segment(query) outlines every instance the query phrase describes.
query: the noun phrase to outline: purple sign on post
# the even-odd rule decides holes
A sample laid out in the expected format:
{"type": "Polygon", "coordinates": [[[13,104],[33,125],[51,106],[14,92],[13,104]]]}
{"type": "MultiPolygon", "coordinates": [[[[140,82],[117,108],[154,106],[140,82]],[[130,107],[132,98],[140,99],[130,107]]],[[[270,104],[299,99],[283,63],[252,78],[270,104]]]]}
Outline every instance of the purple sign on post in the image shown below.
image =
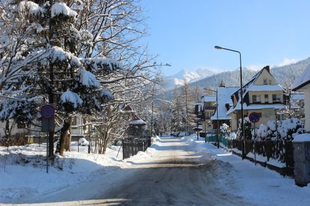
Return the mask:
{"type": "Polygon", "coordinates": [[[249,118],[249,120],[253,123],[257,123],[260,119],[260,114],[255,112],[251,112],[253,113],[250,113],[249,118]]]}

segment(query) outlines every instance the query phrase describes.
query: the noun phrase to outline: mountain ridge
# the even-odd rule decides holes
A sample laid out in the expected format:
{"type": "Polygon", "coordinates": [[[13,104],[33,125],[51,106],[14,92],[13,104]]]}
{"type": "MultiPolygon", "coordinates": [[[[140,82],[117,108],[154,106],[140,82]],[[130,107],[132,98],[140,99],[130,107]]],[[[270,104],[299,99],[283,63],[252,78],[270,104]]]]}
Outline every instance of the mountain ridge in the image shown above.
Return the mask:
{"type": "MultiPolygon", "coordinates": [[[[270,70],[271,74],[275,77],[279,84],[286,88],[291,88],[296,80],[296,79],[300,77],[303,72],[310,64],[310,57],[305,59],[289,65],[272,67],[270,70]]],[[[240,87],[240,71],[241,70],[237,69],[232,71],[227,71],[212,75],[213,76],[206,77],[197,81],[191,82],[188,84],[192,87],[199,87],[203,88],[208,87],[214,88],[218,86],[222,81],[226,87],[240,87]]],[[[242,72],[243,78],[243,84],[245,84],[252,79],[255,74],[259,71],[252,71],[254,70],[244,68],[242,72]]],[[[164,96],[169,99],[173,99],[173,88],[165,92],[164,96]]],[[[182,87],[177,88],[181,89],[182,87]]]]}

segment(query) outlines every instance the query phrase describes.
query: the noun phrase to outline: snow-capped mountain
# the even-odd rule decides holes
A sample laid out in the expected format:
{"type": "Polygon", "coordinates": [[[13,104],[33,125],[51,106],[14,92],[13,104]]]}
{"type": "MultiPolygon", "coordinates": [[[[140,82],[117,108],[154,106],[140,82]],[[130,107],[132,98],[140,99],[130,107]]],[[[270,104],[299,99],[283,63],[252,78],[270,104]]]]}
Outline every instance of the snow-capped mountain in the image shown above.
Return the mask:
{"type": "Polygon", "coordinates": [[[191,83],[210,76],[220,73],[219,71],[210,69],[202,68],[200,68],[195,71],[182,70],[176,74],[171,76],[165,77],[164,80],[165,88],[168,90],[176,87],[183,86],[185,82],[191,83]]]}
{"type": "MultiPolygon", "coordinates": [[[[273,75],[280,85],[287,87],[293,86],[294,82],[301,76],[303,72],[310,64],[310,58],[305,59],[292,64],[283,66],[275,67],[271,68],[270,72],[273,75]]],[[[239,69],[235,69],[237,70],[231,71],[219,72],[211,76],[208,76],[199,80],[190,82],[190,86],[195,87],[197,86],[203,88],[207,86],[215,88],[222,82],[227,87],[239,87],[240,83],[239,76],[240,78],[240,73],[239,69]]],[[[258,72],[256,69],[243,68],[243,82],[246,83],[252,79],[254,75],[258,72]]],[[[164,97],[168,99],[173,99],[173,90],[165,92],[164,97]]],[[[171,89],[174,87],[170,88],[171,89]]]]}
{"type": "MultiPolygon", "coordinates": [[[[295,63],[283,66],[275,67],[271,68],[270,72],[275,78],[279,84],[285,87],[293,85],[295,81],[303,72],[310,64],[310,58],[299,61],[295,63]]],[[[191,83],[191,86],[197,86],[204,87],[208,86],[213,87],[217,87],[221,81],[228,87],[235,87],[240,85],[240,79],[239,81],[240,73],[239,69],[235,69],[237,70],[224,72],[212,76],[201,79],[198,81],[191,83]]],[[[243,82],[245,83],[252,79],[253,75],[255,75],[258,71],[251,69],[247,68],[243,68],[243,82]]]]}

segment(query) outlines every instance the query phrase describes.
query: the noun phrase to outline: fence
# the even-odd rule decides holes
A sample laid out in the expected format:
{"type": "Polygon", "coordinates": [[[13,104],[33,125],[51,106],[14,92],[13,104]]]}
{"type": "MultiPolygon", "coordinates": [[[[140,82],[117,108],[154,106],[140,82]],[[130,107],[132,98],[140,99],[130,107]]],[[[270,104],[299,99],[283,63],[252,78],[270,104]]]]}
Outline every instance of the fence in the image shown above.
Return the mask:
{"type": "MultiPolygon", "coordinates": [[[[291,141],[273,141],[269,140],[263,141],[256,141],[254,149],[254,141],[252,140],[246,140],[244,143],[245,154],[252,153],[256,152],[256,154],[261,155],[267,158],[267,162],[268,160],[269,162],[270,158],[278,160],[283,163],[285,163],[287,168],[293,168],[294,166],[293,149],[293,145],[291,141]]],[[[228,148],[235,148],[241,151],[242,151],[243,145],[243,141],[241,140],[228,140],[222,136],[219,136],[218,141],[220,142],[228,148]]],[[[217,137],[215,136],[211,136],[206,138],[206,141],[211,142],[217,142],[217,137]]]]}
{"type": "Polygon", "coordinates": [[[144,138],[134,139],[129,139],[123,140],[122,144],[123,150],[123,159],[125,159],[135,155],[140,151],[146,151],[146,150],[151,144],[151,137],[142,137],[144,138]]]}
{"type": "Polygon", "coordinates": [[[232,148],[232,141],[230,140],[228,140],[224,137],[220,135],[219,134],[219,139],[218,141],[216,136],[207,136],[206,138],[206,142],[217,142],[217,141],[221,142],[224,146],[228,148],[232,148]]]}
{"type": "Polygon", "coordinates": [[[1,138],[0,141],[0,146],[21,146],[25,145],[29,143],[29,138],[27,136],[19,134],[14,135],[16,136],[11,136],[7,139],[5,138],[1,138]]]}
{"type": "MultiPolygon", "coordinates": [[[[256,141],[255,145],[254,146],[254,141],[250,141],[246,140],[244,144],[245,148],[245,155],[252,151],[252,153],[256,152],[256,154],[261,155],[267,158],[267,162],[268,160],[269,162],[270,158],[278,160],[281,162],[286,164],[286,167],[291,168],[295,167],[294,166],[293,151],[293,145],[291,141],[273,141],[269,140],[263,141],[256,141]]],[[[241,151],[243,142],[242,140],[232,140],[233,148],[236,148],[241,151]]]]}

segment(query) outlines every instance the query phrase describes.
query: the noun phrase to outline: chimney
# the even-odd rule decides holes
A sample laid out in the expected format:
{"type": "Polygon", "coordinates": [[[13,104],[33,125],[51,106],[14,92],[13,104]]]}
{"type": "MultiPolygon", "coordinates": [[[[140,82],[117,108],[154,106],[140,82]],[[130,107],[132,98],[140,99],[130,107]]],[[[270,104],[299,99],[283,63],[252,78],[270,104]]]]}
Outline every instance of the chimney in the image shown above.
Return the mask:
{"type": "Polygon", "coordinates": [[[270,74],[270,66],[268,65],[263,68],[266,69],[270,74]]]}

